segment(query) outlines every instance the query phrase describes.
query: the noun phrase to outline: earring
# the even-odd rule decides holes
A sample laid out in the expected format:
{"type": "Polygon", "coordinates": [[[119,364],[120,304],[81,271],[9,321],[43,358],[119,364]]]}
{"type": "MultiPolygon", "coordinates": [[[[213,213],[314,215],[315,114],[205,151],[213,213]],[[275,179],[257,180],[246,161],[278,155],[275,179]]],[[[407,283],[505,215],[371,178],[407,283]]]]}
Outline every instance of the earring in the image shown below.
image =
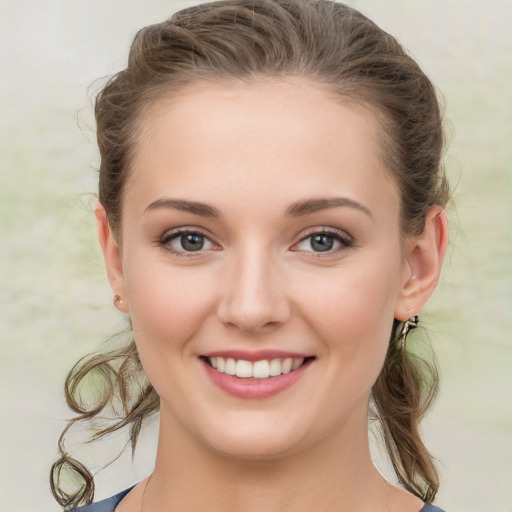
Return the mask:
{"type": "Polygon", "coordinates": [[[116,308],[119,309],[118,305],[122,305],[124,302],[124,300],[120,297],[121,296],[116,294],[113,298],[113,303],[116,308]]]}
{"type": "Polygon", "coordinates": [[[399,336],[400,343],[401,349],[405,349],[408,334],[419,326],[419,316],[415,315],[410,318],[404,322],[399,336]]]}

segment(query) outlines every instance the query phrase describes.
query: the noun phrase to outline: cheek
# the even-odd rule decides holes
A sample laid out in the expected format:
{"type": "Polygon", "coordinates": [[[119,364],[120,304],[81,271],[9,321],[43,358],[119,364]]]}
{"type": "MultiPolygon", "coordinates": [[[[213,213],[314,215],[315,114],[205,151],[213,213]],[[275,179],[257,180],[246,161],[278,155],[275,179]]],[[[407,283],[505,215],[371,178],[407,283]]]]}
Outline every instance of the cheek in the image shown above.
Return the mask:
{"type": "MultiPolygon", "coordinates": [[[[348,381],[351,377],[355,381],[366,379],[370,387],[378,375],[383,364],[393,323],[395,305],[399,283],[399,270],[396,265],[396,259],[391,259],[388,265],[384,260],[335,270],[328,278],[317,281],[313,295],[309,289],[309,299],[303,303],[302,311],[323,342],[324,348],[338,367],[342,367],[348,381]]],[[[301,290],[301,296],[306,298],[306,290],[301,290]]]]}
{"type": "Polygon", "coordinates": [[[142,352],[151,343],[152,358],[164,357],[169,350],[180,350],[188,348],[187,342],[194,334],[211,310],[212,299],[208,283],[210,274],[198,268],[174,268],[159,261],[152,263],[149,258],[132,258],[125,270],[125,285],[130,308],[130,314],[138,346],[142,352]]]}

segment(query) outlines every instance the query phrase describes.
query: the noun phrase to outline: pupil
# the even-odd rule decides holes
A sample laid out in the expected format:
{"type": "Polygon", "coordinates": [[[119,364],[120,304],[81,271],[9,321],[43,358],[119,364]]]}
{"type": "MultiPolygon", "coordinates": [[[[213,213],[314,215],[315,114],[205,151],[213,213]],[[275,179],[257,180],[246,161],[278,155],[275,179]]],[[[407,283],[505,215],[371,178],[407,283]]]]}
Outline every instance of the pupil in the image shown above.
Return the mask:
{"type": "Polygon", "coordinates": [[[315,235],[312,239],[311,245],[314,250],[318,252],[323,252],[331,250],[333,248],[334,242],[333,237],[326,235],[315,235]]]}
{"type": "Polygon", "coordinates": [[[204,245],[204,238],[202,235],[194,234],[186,234],[181,236],[181,244],[184,249],[188,251],[197,251],[202,249],[204,245]]]}

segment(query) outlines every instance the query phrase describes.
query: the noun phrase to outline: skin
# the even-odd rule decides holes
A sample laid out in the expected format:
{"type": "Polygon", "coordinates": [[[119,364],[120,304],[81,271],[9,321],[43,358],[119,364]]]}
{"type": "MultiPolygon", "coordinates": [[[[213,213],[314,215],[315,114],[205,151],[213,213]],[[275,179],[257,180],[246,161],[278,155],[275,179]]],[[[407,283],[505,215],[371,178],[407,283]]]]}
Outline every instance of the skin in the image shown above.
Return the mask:
{"type": "Polygon", "coordinates": [[[384,481],[372,464],[368,448],[367,417],[369,394],[383,364],[394,317],[403,321],[420,311],[437,284],[447,241],[446,216],[440,207],[430,209],[422,235],[403,239],[399,225],[400,193],[380,154],[378,122],[368,109],[336,100],[324,90],[302,79],[256,81],[239,85],[201,84],[149,107],[143,119],[132,168],[123,196],[123,222],[120,233],[111,233],[102,205],[96,207],[100,239],[113,292],[124,298],[119,308],[131,316],[138,348],[145,371],[161,398],[160,434],[155,469],[149,482],[142,482],[118,506],[120,512],[145,510],[280,511],[387,510],[413,512],[421,509],[422,501],[384,481]],[[278,395],[261,400],[247,400],[230,395],[211,384],[199,355],[227,349],[255,350],[272,349],[304,353],[316,357],[299,381],[278,395]],[[207,235],[203,251],[185,253],[178,238],[169,241],[169,233],[186,227],[207,235]],[[337,205],[290,216],[291,204],[335,197],[345,200],[337,205]],[[332,251],[315,252],[309,235],[328,231],[329,236],[340,234],[351,243],[335,241],[332,251]],[[218,217],[181,210],[161,200],[201,202],[216,210],[218,217]]]}

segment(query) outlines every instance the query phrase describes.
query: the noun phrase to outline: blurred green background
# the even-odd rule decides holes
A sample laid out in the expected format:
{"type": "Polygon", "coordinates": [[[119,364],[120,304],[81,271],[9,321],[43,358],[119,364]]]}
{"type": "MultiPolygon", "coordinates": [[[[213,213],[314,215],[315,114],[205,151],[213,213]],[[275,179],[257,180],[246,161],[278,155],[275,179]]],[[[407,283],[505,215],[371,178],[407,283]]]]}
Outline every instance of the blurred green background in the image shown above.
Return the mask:
{"type": "MultiPolygon", "coordinates": [[[[124,326],[113,305],[96,242],[92,213],[98,161],[91,105],[95,79],[114,73],[124,65],[130,41],[138,27],[165,19],[172,11],[195,2],[179,0],[0,0],[0,78],[1,260],[1,374],[2,408],[0,480],[0,512],[59,511],[50,495],[47,474],[55,455],[57,437],[69,414],[64,405],[62,387],[67,371],[77,359],[124,326]]],[[[440,286],[423,317],[427,335],[438,356],[443,386],[437,405],[423,425],[428,446],[438,456],[443,480],[438,503],[451,512],[510,512],[512,508],[512,407],[511,167],[512,127],[512,2],[508,0],[356,0],[349,2],[397,37],[410,51],[441,90],[445,99],[449,144],[445,161],[454,191],[454,202],[450,208],[452,242],[440,286]]],[[[139,480],[150,470],[156,426],[144,435],[134,466],[126,455],[98,476],[97,498],[104,498],[139,480]]],[[[102,448],[97,460],[107,462],[102,448]]]]}

